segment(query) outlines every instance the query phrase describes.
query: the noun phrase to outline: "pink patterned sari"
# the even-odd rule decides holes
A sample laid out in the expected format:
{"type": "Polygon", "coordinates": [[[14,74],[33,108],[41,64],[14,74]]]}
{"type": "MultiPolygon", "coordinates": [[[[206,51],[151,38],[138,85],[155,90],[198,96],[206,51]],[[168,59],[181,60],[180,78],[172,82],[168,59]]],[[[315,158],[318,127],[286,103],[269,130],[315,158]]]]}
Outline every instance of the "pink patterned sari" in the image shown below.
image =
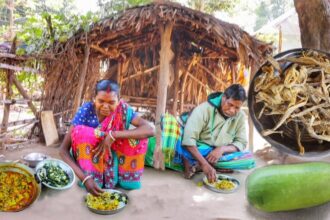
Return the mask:
{"type": "Polygon", "coordinates": [[[122,188],[129,189],[139,189],[141,186],[141,178],[144,168],[144,158],[147,148],[147,139],[135,140],[137,139],[118,139],[111,145],[112,157],[110,160],[109,157],[108,148],[103,155],[96,157],[95,156],[94,150],[110,130],[115,131],[126,130],[129,128],[134,112],[130,106],[124,102],[120,101],[115,111],[105,118],[97,128],[94,128],[83,125],[78,125],[74,127],[71,134],[73,155],[80,167],[86,175],[92,175],[95,182],[104,188],[114,188],[118,183],[122,188]]]}

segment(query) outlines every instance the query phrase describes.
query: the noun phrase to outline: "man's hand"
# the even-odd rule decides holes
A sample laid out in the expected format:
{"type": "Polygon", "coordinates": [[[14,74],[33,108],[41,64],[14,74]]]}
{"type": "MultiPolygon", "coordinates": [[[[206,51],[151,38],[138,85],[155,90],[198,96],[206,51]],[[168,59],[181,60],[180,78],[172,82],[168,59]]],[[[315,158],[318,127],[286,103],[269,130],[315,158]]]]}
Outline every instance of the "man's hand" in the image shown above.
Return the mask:
{"type": "Polygon", "coordinates": [[[108,157],[109,161],[112,157],[111,148],[111,146],[114,141],[110,136],[111,135],[107,135],[105,139],[99,143],[99,145],[95,148],[93,152],[95,153],[94,156],[94,157],[103,156],[104,152],[105,154],[106,149],[108,149],[109,155],[109,159],[108,157]]]}
{"type": "Polygon", "coordinates": [[[210,164],[206,162],[206,163],[201,166],[202,169],[204,173],[208,180],[208,182],[212,183],[216,181],[217,177],[216,175],[216,171],[210,164]]]}
{"type": "Polygon", "coordinates": [[[217,147],[209,153],[206,158],[209,163],[214,164],[222,157],[223,153],[222,149],[220,148],[222,147],[217,147]]]}
{"type": "Polygon", "coordinates": [[[96,196],[98,196],[102,193],[104,192],[95,182],[93,179],[94,178],[89,178],[84,184],[87,191],[92,194],[96,196]]]}

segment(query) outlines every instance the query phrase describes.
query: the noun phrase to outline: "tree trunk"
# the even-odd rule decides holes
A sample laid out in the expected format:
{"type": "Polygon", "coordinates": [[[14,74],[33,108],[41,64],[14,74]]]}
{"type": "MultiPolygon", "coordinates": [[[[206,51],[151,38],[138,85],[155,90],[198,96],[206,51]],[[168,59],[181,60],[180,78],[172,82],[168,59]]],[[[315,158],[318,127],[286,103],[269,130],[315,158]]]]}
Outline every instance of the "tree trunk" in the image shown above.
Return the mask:
{"type": "Polygon", "coordinates": [[[294,0],[295,7],[298,14],[299,19],[299,23],[301,35],[301,39],[302,47],[307,48],[318,49],[329,52],[330,50],[330,0],[304,0],[306,1],[300,0],[294,0]]]}

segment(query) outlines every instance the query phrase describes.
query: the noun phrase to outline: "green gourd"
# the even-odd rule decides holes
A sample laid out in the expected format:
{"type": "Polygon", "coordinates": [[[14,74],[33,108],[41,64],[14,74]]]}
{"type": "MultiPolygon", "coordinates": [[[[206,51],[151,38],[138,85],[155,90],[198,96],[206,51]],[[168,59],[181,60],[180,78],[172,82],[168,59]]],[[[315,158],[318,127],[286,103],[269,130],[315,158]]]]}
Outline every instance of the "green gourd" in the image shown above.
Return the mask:
{"type": "Polygon", "coordinates": [[[330,201],[330,163],[316,162],[285,165],[274,165],[258,168],[249,175],[246,181],[246,192],[249,203],[257,209],[268,212],[283,211],[293,210],[311,207],[323,204],[330,201]]]}

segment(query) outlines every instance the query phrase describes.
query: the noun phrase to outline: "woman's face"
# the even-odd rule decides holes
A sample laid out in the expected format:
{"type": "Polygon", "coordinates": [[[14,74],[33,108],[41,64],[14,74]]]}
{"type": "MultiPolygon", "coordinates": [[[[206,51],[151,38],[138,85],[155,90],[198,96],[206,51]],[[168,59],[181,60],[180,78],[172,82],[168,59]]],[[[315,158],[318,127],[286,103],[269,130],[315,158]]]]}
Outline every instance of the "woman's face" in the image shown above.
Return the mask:
{"type": "Polygon", "coordinates": [[[102,116],[107,116],[112,112],[114,112],[119,102],[118,96],[116,92],[113,92],[99,91],[96,96],[95,99],[95,107],[98,114],[102,116]]]}

